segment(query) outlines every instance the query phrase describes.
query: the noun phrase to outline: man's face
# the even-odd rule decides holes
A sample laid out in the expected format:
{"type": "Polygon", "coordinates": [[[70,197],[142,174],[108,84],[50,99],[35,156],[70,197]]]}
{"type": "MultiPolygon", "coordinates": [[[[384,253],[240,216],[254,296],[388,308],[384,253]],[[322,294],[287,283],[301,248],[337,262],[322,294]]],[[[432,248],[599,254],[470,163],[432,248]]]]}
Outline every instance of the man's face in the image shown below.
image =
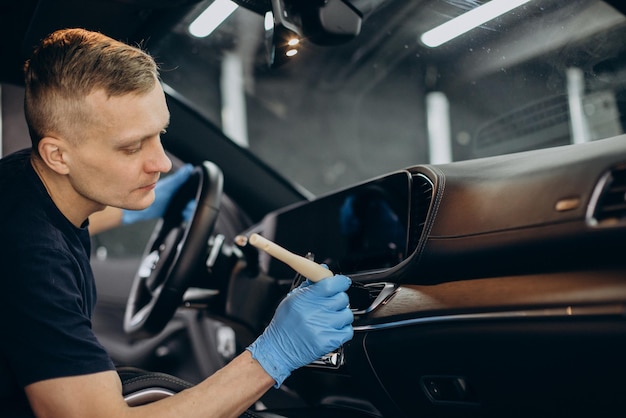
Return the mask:
{"type": "Polygon", "coordinates": [[[85,103],[92,120],[76,130],[80,138],[68,147],[67,162],[69,169],[68,178],[80,201],[85,203],[86,211],[100,210],[104,206],[111,206],[129,209],[144,209],[154,201],[154,187],[161,173],[169,171],[172,166],[161,145],[160,136],[168,125],[169,115],[163,91],[159,83],[155,83],[155,88],[147,94],[140,95],[132,94],[108,98],[104,90],[98,90],[87,96],[85,103]]]}

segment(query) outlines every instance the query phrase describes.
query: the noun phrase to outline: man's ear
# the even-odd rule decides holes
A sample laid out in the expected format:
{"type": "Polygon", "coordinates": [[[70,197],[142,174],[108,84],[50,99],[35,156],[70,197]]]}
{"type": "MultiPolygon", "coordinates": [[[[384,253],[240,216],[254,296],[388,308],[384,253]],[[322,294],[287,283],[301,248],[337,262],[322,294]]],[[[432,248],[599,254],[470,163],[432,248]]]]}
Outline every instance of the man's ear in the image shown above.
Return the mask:
{"type": "Polygon", "coordinates": [[[69,168],[67,164],[67,154],[63,152],[64,148],[64,144],[62,140],[52,137],[44,137],[39,141],[38,148],[39,154],[41,158],[49,168],[58,173],[64,175],[69,173],[69,168]]]}

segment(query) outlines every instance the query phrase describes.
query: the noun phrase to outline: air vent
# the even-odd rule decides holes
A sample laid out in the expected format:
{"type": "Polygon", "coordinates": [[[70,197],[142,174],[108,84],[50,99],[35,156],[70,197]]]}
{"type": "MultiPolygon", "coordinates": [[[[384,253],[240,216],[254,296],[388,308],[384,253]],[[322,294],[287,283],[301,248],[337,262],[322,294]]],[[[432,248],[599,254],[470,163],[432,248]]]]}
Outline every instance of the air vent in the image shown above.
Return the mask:
{"type": "Polygon", "coordinates": [[[626,163],[614,168],[602,177],[597,186],[593,194],[590,207],[588,221],[592,226],[606,226],[621,225],[626,223],[626,163]]]}
{"type": "Polygon", "coordinates": [[[409,254],[413,253],[418,247],[423,233],[426,220],[433,197],[433,184],[427,177],[422,174],[414,174],[412,178],[411,205],[411,209],[409,231],[409,254]]]}

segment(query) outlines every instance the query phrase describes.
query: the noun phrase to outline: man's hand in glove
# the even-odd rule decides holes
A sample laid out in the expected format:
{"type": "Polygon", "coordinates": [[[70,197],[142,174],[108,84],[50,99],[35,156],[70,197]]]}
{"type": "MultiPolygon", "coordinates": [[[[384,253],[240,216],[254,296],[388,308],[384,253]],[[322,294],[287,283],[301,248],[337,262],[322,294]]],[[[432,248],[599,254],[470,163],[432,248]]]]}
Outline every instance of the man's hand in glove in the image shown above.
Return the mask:
{"type": "Polygon", "coordinates": [[[334,350],[353,337],[353,314],[349,307],[349,300],[346,291],[352,282],[347,276],[336,275],[314,283],[307,280],[290,292],[277,308],[274,317],[261,336],[247,348],[264,369],[276,382],[275,387],[279,387],[292,371],[309,363],[334,350]]]}

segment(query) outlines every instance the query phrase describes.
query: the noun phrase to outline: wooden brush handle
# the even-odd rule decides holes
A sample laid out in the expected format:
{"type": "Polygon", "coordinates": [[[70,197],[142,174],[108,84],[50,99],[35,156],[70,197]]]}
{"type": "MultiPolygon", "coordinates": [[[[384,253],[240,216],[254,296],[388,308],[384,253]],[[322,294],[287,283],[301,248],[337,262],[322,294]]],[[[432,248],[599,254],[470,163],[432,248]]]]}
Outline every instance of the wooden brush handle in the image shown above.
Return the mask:
{"type": "Polygon", "coordinates": [[[301,275],[314,282],[320,281],[325,278],[333,276],[333,272],[317,263],[304,257],[293,253],[273,242],[255,233],[248,238],[248,243],[265,252],[288,265],[301,275]]]}

